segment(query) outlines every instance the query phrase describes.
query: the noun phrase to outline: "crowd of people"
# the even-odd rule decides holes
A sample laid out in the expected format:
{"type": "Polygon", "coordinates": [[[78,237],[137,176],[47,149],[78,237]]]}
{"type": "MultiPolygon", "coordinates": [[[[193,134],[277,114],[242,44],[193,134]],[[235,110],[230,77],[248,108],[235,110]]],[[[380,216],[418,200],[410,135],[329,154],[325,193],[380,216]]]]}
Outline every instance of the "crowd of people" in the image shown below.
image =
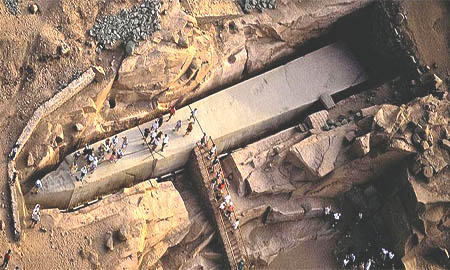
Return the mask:
{"type": "Polygon", "coordinates": [[[86,144],[82,151],[78,150],[73,154],[73,161],[70,170],[70,174],[73,176],[79,172],[80,172],[80,176],[76,176],[77,181],[83,181],[84,177],[89,173],[93,173],[98,166],[100,162],[105,161],[113,162],[117,163],[124,155],[124,152],[128,145],[128,139],[126,136],[122,137],[122,142],[119,147],[119,139],[116,134],[112,139],[106,138],[96,151],[92,145],[86,144]]]}
{"type": "MultiPolygon", "coordinates": [[[[382,247],[377,247],[369,241],[364,250],[357,250],[356,248],[350,247],[338,254],[336,259],[340,265],[342,269],[362,269],[366,270],[375,269],[395,269],[394,252],[382,247]]],[[[340,212],[332,210],[331,206],[326,206],[324,209],[325,218],[330,221],[332,228],[340,230],[340,224],[342,215],[340,212]]],[[[363,226],[364,216],[362,211],[358,211],[356,217],[351,225],[353,229],[357,226],[363,226]]],[[[351,231],[347,231],[345,234],[346,239],[351,237],[351,231]]]]}
{"type": "Polygon", "coordinates": [[[203,132],[203,136],[200,141],[200,145],[206,148],[208,153],[208,157],[207,157],[210,162],[208,169],[209,170],[209,174],[213,176],[211,180],[211,190],[214,194],[215,199],[218,204],[219,209],[232,225],[233,229],[237,230],[239,226],[239,220],[234,213],[234,207],[231,196],[228,192],[227,188],[229,184],[227,180],[224,176],[219,165],[219,160],[216,154],[216,145],[213,143],[209,149],[208,145],[208,141],[210,138],[203,132]]]}
{"type": "MultiPolygon", "coordinates": [[[[82,182],[88,173],[93,173],[102,161],[107,161],[117,163],[123,156],[129,144],[128,136],[123,136],[120,144],[118,134],[110,138],[105,139],[96,150],[91,144],[86,144],[82,150],[77,150],[73,155],[73,160],[70,169],[70,174],[76,178],[76,180],[82,182]]],[[[165,134],[160,130],[164,122],[162,115],[152,124],[150,128],[145,128],[143,134],[143,145],[148,144],[151,152],[156,151],[157,147],[161,144],[161,151],[162,153],[169,143],[169,137],[167,133],[165,134]]],[[[34,227],[40,220],[40,206],[38,203],[33,210],[31,217],[31,227],[34,227]]],[[[183,136],[187,136],[193,129],[194,122],[190,120],[194,120],[198,112],[197,108],[195,108],[190,115],[186,132],[183,136]]],[[[42,181],[37,179],[34,186],[31,191],[31,194],[37,194],[42,188],[42,181]]],[[[15,145],[9,156],[10,160],[14,158],[17,152],[19,145],[15,145]]],[[[167,122],[175,115],[176,109],[173,105],[170,110],[169,116],[167,122]]],[[[178,120],[173,130],[178,132],[182,125],[182,121],[178,120]]],[[[215,145],[213,149],[210,150],[210,157],[215,151],[215,145]]],[[[218,164],[218,160],[213,163],[218,164]]]]}

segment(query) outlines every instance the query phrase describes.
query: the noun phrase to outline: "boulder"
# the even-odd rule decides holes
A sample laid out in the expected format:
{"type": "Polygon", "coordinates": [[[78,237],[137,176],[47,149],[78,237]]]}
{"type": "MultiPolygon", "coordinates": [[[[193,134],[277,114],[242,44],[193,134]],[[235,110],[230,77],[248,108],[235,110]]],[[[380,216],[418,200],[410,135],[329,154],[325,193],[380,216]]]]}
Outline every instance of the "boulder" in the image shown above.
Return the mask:
{"type": "Polygon", "coordinates": [[[353,146],[354,153],[359,157],[363,157],[364,156],[370,152],[370,138],[371,134],[369,133],[368,133],[364,135],[356,138],[354,143],[353,146]]]}
{"type": "Polygon", "coordinates": [[[312,114],[307,117],[306,116],[305,122],[307,126],[311,129],[319,129],[319,130],[328,122],[326,122],[329,116],[329,115],[327,110],[323,110],[312,114]]]}
{"type": "Polygon", "coordinates": [[[31,152],[28,153],[27,162],[27,166],[30,167],[34,165],[35,163],[34,158],[31,152]]]}
{"type": "Polygon", "coordinates": [[[129,236],[129,233],[127,228],[127,224],[125,223],[123,223],[120,228],[118,232],[118,238],[120,241],[124,241],[128,240],[129,236]]]}
{"type": "Polygon", "coordinates": [[[306,170],[311,174],[312,178],[319,178],[323,177],[332,171],[340,162],[345,145],[345,136],[348,132],[357,130],[356,125],[351,124],[342,126],[331,131],[313,135],[311,137],[307,138],[292,146],[289,150],[289,160],[295,165],[306,170]]]}
{"type": "Polygon", "coordinates": [[[109,251],[113,251],[114,249],[114,243],[112,235],[112,231],[111,233],[110,231],[106,233],[105,238],[105,245],[109,251]]]}

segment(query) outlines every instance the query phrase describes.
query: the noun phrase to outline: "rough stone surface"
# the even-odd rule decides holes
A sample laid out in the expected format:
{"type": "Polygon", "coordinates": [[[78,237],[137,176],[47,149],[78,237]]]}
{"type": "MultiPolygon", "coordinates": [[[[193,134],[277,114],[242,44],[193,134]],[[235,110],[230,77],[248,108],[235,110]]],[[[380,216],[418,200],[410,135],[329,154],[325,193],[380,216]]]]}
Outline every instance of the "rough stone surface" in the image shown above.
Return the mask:
{"type": "Polygon", "coordinates": [[[28,152],[27,165],[28,166],[30,167],[34,165],[35,163],[32,153],[30,152],[29,154],[28,152]]]}
{"type": "Polygon", "coordinates": [[[113,251],[114,249],[114,244],[112,231],[111,233],[110,231],[105,234],[105,245],[109,251],[113,251]]]}
{"type": "Polygon", "coordinates": [[[128,231],[127,224],[125,223],[123,223],[120,228],[118,232],[118,237],[120,241],[127,241],[129,237],[129,233],[128,231]]]}
{"type": "Polygon", "coordinates": [[[309,128],[314,129],[320,129],[325,125],[329,115],[327,110],[323,110],[312,114],[306,117],[305,122],[308,126],[309,128]]]}
{"type": "Polygon", "coordinates": [[[290,158],[298,167],[307,169],[306,170],[310,173],[313,178],[320,178],[331,172],[339,164],[343,158],[343,152],[345,148],[345,135],[349,132],[356,129],[356,125],[346,125],[330,131],[314,135],[298,143],[290,148],[290,158]]]}
{"type": "Polygon", "coordinates": [[[187,211],[180,195],[176,190],[171,182],[166,182],[159,184],[154,181],[147,181],[122,191],[101,201],[96,204],[71,213],[61,213],[55,209],[41,211],[42,224],[55,228],[63,228],[68,231],[74,231],[78,229],[98,231],[98,236],[104,244],[114,248],[114,252],[118,252],[120,258],[132,255],[130,259],[117,261],[112,257],[99,257],[98,261],[103,267],[113,269],[138,269],[142,266],[144,270],[156,264],[169,247],[173,246],[180,242],[186,234],[190,224],[187,211]],[[111,244],[112,238],[112,231],[117,231],[124,222],[129,225],[129,238],[125,244],[111,244]],[[105,239],[104,228],[112,229],[105,239]]]}
{"type": "Polygon", "coordinates": [[[353,146],[354,151],[357,156],[362,157],[370,152],[370,139],[371,135],[372,134],[368,133],[364,135],[356,138],[354,143],[353,146]]]}

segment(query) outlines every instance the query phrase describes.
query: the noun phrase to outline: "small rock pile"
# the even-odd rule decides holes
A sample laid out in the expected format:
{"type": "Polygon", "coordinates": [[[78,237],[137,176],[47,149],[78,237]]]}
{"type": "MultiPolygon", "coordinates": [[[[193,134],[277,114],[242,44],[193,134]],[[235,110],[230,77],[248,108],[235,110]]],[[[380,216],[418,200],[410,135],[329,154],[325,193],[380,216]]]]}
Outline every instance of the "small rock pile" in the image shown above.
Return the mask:
{"type": "Polygon", "coordinates": [[[262,12],[263,9],[267,8],[271,9],[275,9],[276,7],[276,0],[240,0],[240,4],[244,12],[248,13],[253,9],[258,9],[258,11],[262,12]]]}
{"type": "Polygon", "coordinates": [[[8,10],[11,14],[16,15],[19,13],[18,4],[18,0],[3,0],[4,3],[8,10]]]}
{"type": "Polygon", "coordinates": [[[155,31],[160,30],[160,19],[158,14],[161,6],[160,0],[144,0],[140,6],[135,6],[127,10],[122,10],[118,15],[107,15],[99,19],[97,19],[95,24],[89,33],[93,37],[98,41],[98,47],[102,49],[107,46],[113,46],[118,41],[128,42],[131,41],[136,42],[140,40],[143,40],[152,35],[155,31]]]}

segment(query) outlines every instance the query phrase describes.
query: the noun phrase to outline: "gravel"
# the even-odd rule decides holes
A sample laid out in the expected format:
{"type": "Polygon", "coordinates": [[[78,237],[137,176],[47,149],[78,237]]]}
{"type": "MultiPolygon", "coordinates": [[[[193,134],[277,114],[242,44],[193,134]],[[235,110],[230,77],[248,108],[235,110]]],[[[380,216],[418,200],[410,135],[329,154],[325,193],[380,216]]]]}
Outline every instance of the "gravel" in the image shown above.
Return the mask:
{"type": "Polygon", "coordinates": [[[18,0],[3,0],[4,3],[7,8],[7,9],[11,14],[16,15],[19,13],[18,4],[18,0]]]}
{"type": "Polygon", "coordinates": [[[245,13],[249,13],[252,9],[258,9],[258,11],[262,12],[262,10],[267,8],[271,9],[275,9],[276,7],[276,0],[240,0],[240,4],[245,13]]]}
{"type": "Polygon", "coordinates": [[[89,32],[90,35],[98,41],[98,47],[101,49],[105,47],[112,46],[118,41],[126,43],[130,41],[137,42],[140,40],[144,40],[156,31],[160,30],[160,25],[159,10],[161,6],[160,0],[144,0],[141,5],[132,7],[131,9],[123,10],[118,15],[105,15],[104,17],[97,19],[93,27],[89,32]]]}

